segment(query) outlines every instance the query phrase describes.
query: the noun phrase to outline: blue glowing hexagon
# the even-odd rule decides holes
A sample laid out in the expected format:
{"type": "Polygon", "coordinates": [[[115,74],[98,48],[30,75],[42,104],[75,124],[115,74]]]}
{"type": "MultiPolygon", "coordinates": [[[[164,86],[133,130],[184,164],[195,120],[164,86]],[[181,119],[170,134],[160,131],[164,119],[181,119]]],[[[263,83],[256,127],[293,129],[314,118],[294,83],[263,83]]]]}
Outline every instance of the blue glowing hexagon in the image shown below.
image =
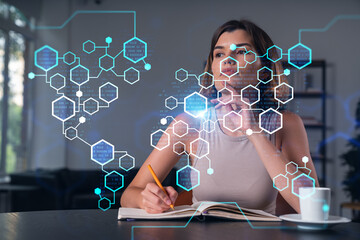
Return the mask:
{"type": "Polygon", "coordinates": [[[128,154],[127,154],[123,155],[123,156],[119,158],[119,167],[125,170],[126,171],[128,171],[135,167],[135,158],[132,156],[128,154]]]}
{"type": "Polygon", "coordinates": [[[195,118],[199,118],[197,117],[202,116],[207,112],[207,98],[197,92],[195,92],[184,98],[184,111],[188,114],[195,118]]]}
{"type": "Polygon", "coordinates": [[[205,89],[208,89],[214,85],[214,76],[211,74],[207,72],[205,72],[200,75],[199,74],[198,81],[199,86],[205,89]]]}
{"type": "Polygon", "coordinates": [[[113,84],[109,82],[103,85],[99,88],[99,98],[107,103],[110,103],[114,101],[118,98],[118,87],[113,84]]]}
{"type": "Polygon", "coordinates": [[[124,51],[123,56],[134,63],[136,63],[142,60],[147,57],[147,43],[136,37],[133,38],[127,41],[123,44],[123,47],[124,51]]]}
{"type": "Polygon", "coordinates": [[[103,139],[99,141],[91,146],[91,160],[92,160],[101,165],[104,165],[114,159],[114,146],[103,139]]]}
{"type": "Polygon", "coordinates": [[[281,58],[282,60],[282,49],[279,47],[275,45],[273,45],[273,46],[267,49],[267,58],[273,62],[276,62],[280,60],[281,58]]]}
{"type": "Polygon", "coordinates": [[[257,58],[256,53],[250,50],[251,51],[246,52],[244,58],[247,63],[252,64],[256,61],[257,58]]]}
{"type": "Polygon", "coordinates": [[[116,171],[113,171],[105,175],[105,179],[104,184],[106,188],[113,192],[115,192],[123,188],[124,184],[124,176],[116,171]]]}
{"type": "Polygon", "coordinates": [[[70,51],[66,53],[63,56],[63,62],[69,65],[70,65],[74,63],[75,63],[76,59],[76,55],[70,51]]]}
{"type": "Polygon", "coordinates": [[[285,176],[282,174],[281,174],[277,175],[277,176],[273,178],[273,187],[278,190],[281,191],[285,190],[289,185],[289,179],[285,176]]]}
{"type": "Polygon", "coordinates": [[[83,51],[89,54],[95,51],[95,43],[89,40],[83,43],[83,51]]]}
{"type": "Polygon", "coordinates": [[[65,130],[65,137],[69,139],[70,140],[72,140],[76,138],[77,136],[77,129],[73,127],[69,127],[69,128],[65,130]]]}
{"type": "Polygon", "coordinates": [[[248,85],[248,86],[242,89],[241,90],[241,101],[245,103],[250,106],[251,106],[256,103],[260,101],[260,90],[257,88],[251,85],[248,85]]]}
{"type": "Polygon", "coordinates": [[[273,71],[267,67],[265,66],[263,67],[257,71],[257,79],[264,84],[266,84],[272,80],[273,78],[273,71]]]}
{"type": "Polygon", "coordinates": [[[125,72],[124,70],[124,80],[130,84],[132,85],[133,84],[139,81],[140,79],[140,72],[136,69],[132,67],[128,68],[125,72]]]}
{"type": "Polygon", "coordinates": [[[58,73],[56,74],[51,77],[50,78],[50,86],[56,90],[58,90],[62,89],[65,85],[65,77],[58,73]]]}
{"type": "Polygon", "coordinates": [[[107,198],[105,197],[98,200],[98,206],[101,210],[106,211],[109,209],[110,209],[111,205],[111,201],[107,198]]]}
{"type": "Polygon", "coordinates": [[[70,80],[77,85],[80,86],[89,81],[89,70],[85,67],[81,65],[78,65],[76,66],[70,70],[70,80]]]}
{"type": "Polygon", "coordinates": [[[200,172],[196,169],[188,165],[180,169],[176,172],[176,184],[183,189],[187,191],[189,191],[195,188],[200,185],[200,172]]]}
{"type": "Polygon", "coordinates": [[[265,111],[259,114],[259,127],[266,132],[270,134],[272,134],[274,133],[283,127],[283,117],[281,113],[271,108],[270,108],[265,111]]]}
{"type": "Polygon", "coordinates": [[[303,43],[299,43],[289,49],[288,52],[288,63],[293,66],[297,68],[297,69],[301,69],[311,64],[312,60],[312,50],[308,47],[302,44],[303,43]]]}
{"type": "Polygon", "coordinates": [[[303,198],[301,199],[307,198],[314,194],[315,192],[315,180],[311,177],[304,173],[303,173],[296,177],[297,178],[292,179],[292,193],[298,197],[303,198]],[[301,187],[309,187],[313,188],[313,191],[304,196],[300,196],[299,192],[299,188],[301,187]]]}
{"type": "Polygon", "coordinates": [[[97,112],[98,112],[99,108],[99,102],[96,100],[92,98],[90,98],[86,100],[83,103],[84,112],[85,112],[91,115],[92,115],[97,112]]]}
{"type": "Polygon", "coordinates": [[[99,67],[104,70],[107,71],[111,70],[115,65],[115,59],[109,55],[107,54],[105,55],[100,58],[99,59],[99,67]]]}
{"type": "Polygon", "coordinates": [[[47,45],[46,45],[35,51],[35,66],[45,71],[47,71],[57,66],[58,64],[58,52],[54,49],[47,45]]]}
{"type": "Polygon", "coordinates": [[[187,71],[182,68],[181,68],[175,72],[175,79],[181,82],[182,82],[188,79],[188,71],[187,71]]]}
{"type": "Polygon", "coordinates": [[[52,115],[56,118],[62,121],[66,121],[72,117],[75,116],[75,102],[69,98],[65,96],[62,96],[52,102],[52,115]]]}

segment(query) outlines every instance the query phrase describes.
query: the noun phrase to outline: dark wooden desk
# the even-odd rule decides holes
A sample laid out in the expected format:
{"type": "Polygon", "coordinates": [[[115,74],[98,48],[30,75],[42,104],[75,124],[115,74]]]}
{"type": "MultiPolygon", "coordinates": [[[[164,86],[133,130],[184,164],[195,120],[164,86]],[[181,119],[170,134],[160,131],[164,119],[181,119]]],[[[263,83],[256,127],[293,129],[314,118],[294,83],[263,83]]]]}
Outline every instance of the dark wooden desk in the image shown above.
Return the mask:
{"type": "MultiPolygon", "coordinates": [[[[20,213],[4,213],[0,214],[0,239],[9,240],[26,240],[30,239],[63,240],[92,240],[131,239],[131,232],[132,226],[159,226],[163,225],[174,226],[184,226],[187,221],[117,221],[117,210],[111,210],[104,212],[100,210],[69,210],[63,211],[24,212],[20,213]]],[[[313,240],[322,239],[359,239],[360,233],[360,223],[351,223],[334,226],[331,230],[317,231],[304,231],[293,229],[253,229],[247,222],[215,221],[201,221],[193,219],[186,228],[136,228],[134,231],[134,239],[178,239],[185,240],[192,239],[196,240],[203,239],[209,240],[216,239],[226,240],[241,239],[309,239],[313,240]]],[[[269,224],[278,227],[294,226],[281,223],[269,224]]],[[[257,226],[265,226],[266,223],[253,224],[257,226]]]]}

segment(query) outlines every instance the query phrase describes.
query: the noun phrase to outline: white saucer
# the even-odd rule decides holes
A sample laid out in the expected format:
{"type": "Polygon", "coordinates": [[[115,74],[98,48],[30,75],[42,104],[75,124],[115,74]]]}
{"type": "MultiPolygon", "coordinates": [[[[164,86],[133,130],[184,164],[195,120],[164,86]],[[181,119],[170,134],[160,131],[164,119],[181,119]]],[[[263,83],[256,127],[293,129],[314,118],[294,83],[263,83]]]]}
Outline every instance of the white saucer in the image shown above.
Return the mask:
{"type": "Polygon", "coordinates": [[[301,219],[301,214],[288,214],[280,216],[281,219],[287,221],[297,223],[298,227],[298,228],[302,229],[313,230],[322,230],[333,226],[337,224],[351,222],[351,220],[344,217],[336,216],[329,216],[329,220],[319,221],[306,221],[301,219]]]}

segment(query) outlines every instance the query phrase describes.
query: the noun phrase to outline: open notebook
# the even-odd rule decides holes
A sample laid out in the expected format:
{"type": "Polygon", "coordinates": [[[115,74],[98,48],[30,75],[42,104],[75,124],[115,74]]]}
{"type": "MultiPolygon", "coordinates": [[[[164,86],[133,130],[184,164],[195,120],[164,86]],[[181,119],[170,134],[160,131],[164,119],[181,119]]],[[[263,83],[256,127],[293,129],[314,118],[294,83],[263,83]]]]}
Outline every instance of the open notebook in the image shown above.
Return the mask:
{"type": "Polygon", "coordinates": [[[240,220],[246,220],[246,218],[251,221],[281,221],[281,219],[275,216],[261,210],[255,210],[251,209],[241,208],[242,213],[236,205],[232,204],[226,204],[214,202],[198,202],[192,205],[187,205],[179,206],[175,207],[175,210],[169,210],[163,213],[155,214],[148,214],[145,210],[136,208],[119,208],[118,215],[118,220],[131,219],[168,219],[185,218],[193,216],[211,216],[215,217],[231,219],[240,220]],[[244,213],[246,216],[245,218],[244,213]]]}

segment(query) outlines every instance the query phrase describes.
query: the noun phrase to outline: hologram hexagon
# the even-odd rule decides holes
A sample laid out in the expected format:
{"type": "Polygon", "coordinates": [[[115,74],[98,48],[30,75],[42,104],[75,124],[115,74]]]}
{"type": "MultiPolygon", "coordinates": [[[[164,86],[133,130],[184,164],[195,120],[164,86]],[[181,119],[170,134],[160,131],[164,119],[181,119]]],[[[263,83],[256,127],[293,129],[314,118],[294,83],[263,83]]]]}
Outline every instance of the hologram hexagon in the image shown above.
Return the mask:
{"type": "Polygon", "coordinates": [[[241,129],[242,125],[242,116],[238,113],[234,111],[232,111],[223,116],[223,124],[224,128],[228,129],[229,131],[234,132],[240,129],[241,129]]]}
{"type": "Polygon", "coordinates": [[[209,143],[205,140],[201,138],[198,138],[196,139],[190,143],[190,154],[191,154],[200,159],[209,154],[209,143]],[[195,151],[194,147],[194,143],[195,145],[196,143],[198,148],[200,144],[203,144],[202,148],[202,152],[201,155],[197,155],[197,152],[193,152],[195,151]]]}
{"type": "Polygon", "coordinates": [[[297,69],[301,69],[311,64],[312,60],[312,50],[308,47],[302,44],[303,43],[299,43],[289,49],[288,52],[288,63],[293,66],[297,68],[297,69]]]}
{"type": "Polygon", "coordinates": [[[298,166],[297,164],[293,162],[290,162],[286,164],[286,171],[288,174],[293,175],[298,172],[298,166]],[[291,167],[292,166],[294,167],[291,167]],[[293,168],[295,169],[292,169],[293,168]]]}
{"type": "Polygon", "coordinates": [[[167,147],[169,146],[170,142],[170,135],[166,132],[161,129],[158,130],[151,134],[150,138],[150,142],[151,146],[161,151],[162,150],[167,147]],[[154,143],[157,142],[156,144],[154,143]]]}
{"type": "Polygon", "coordinates": [[[98,208],[99,208],[104,211],[108,210],[109,208],[110,210],[111,205],[111,201],[107,198],[105,197],[98,200],[98,208]]]}
{"type": "Polygon", "coordinates": [[[70,70],[70,80],[77,85],[79,85],[80,86],[89,81],[89,70],[85,67],[81,65],[78,65],[76,66],[70,70]]]}
{"type": "Polygon", "coordinates": [[[51,77],[50,78],[50,86],[56,90],[58,90],[62,89],[65,85],[65,77],[58,73],[57,73],[51,77]]]}
{"type": "Polygon", "coordinates": [[[257,88],[251,85],[248,85],[248,86],[242,89],[241,90],[241,101],[245,103],[250,106],[251,106],[256,103],[260,101],[260,90],[257,88]],[[249,102],[245,101],[246,98],[247,100],[248,98],[249,102]]]}
{"type": "Polygon", "coordinates": [[[181,82],[182,82],[188,79],[188,71],[187,71],[182,68],[181,68],[175,72],[175,76],[176,80],[180,81],[181,82]]]}
{"type": "Polygon", "coordinates": [[[47,45],[44,46],[35,51],[35,66],[45,71],[46,71],[50,70],[58,65],[58,52],[54,49],[47,45]]]}
{"type": "Polygon", "coordinates": [[[123,50],[124,48],[123,55],[124,57],[134,63],[136,63],[142,60],[147,57],[147,46],[146,42],[145,42],[140,39],[136,37],[133,37],[133,38],[127,41],[123,44],[123,50]]]}
{"type": "Polygon", "coordinates": [[[235,59],[229,56],[228,57],[220,61],[220,72],[226,76],[230,78],[231,77],[235,75],[239,72],[239,62],[235,59]],[[223,72],[224,68],[223,64],[224,60],[226,62],[230,62],[232,65],[232,62],[234,62],[236,66],[236,68],[231,67],[233,71],[229,73],[223,72]]]}
{"type": "Polygon", "coordinates": [[[135,158],[132,156],[128,154],[127,154],[123,155],[123,156],[119,158],[119,167],[125,170],[126,171],[128,171],[135,167],[135,158]]]}
{"type": "Polygon", "coordinates": [[[181,120],[177,122],[173,125],[173,132],[176,136],[180,137],[180,138],[185,136],[188,132],[188,124],[184,122],[181,120]]]}
{"type": "Polygon", "coordinates": [[[173,145],[173,152],[177,154],[177,155],[181,155],[186,152],[186,145],[183,143],[179,141],[177,142],[173,145]]]}
{"type": "Polygon", "coordinates": [[[215,122],[211,120],[207,120],[203,122],[203,130],[207,132],[208,133],[209,133],[215,130],[215,122]]]}
{"type": "Polygon", "coordinates": [[[290,85],[284,82],[279,85],[275,87],[274,96],[275,99],[279,101],[283,104],[285,104],[293,99],[294,94],[293,89],[290,85]]]}
{"type": "Polygon", "coordinates": [[[68,65],[70,65],[76,62],[76,55],[70,51],[69,51],[63,55],[63,62],[67,64],[68,65]]]}
{"type": "Polygon", "coordinates": [[[105,54],[105,55],[99,58],[99,67],[103,70],[108,71],[112,69],[115,65],[115,59],[111,56],[107,54],[105,54]]]}
{"type": "Polygon", "coordinates": [[[89,54],[95,51],[95,43],[89,40],[83,43],[83,51],[89,54]]]}
{"type": "Polygon", "coordinates": [[[231,102],[232,100],[233,102],[233,92],[225,87],[224,88],[218,91],[217,95],[217,99],[218,99],[220,103],[225,104],[227,104],[231,102]],[[222,99],[220,98],[224,95],[230,95],[231,97],[225,101],[222,99]]]}
{"type": "Polygon", "coordinates": [[[250,50],[251,51],[246,52],[244,56],[245,61],[250,64],[253,64],[256,60],[257,57],[255,52],[254,52],[250,50]]]}
{"type": "Polygon", "coordinates": [[[273,45],[273,46],[267,49],[267,58],[273,62],[276,62],[280,60],[281,58],[282,60],[282,49],[277,46],[278,45],[273,45]],[[276,52],[278,56],[276,58],[276,52]]]}
{"type": "Polygon", "coordinates": [[[62,121],[66,121],[72,117],[75,116],[75,102],[69,98],[65,96],[62,96],[52,102],[52,115],[58,119],[62,121]]]}
{"type": "Polygon", "coordinates": [[[83,110],[87,113],[91,115],[92,115],[97,112],[98,112],[99,108],[99,102],[96,100],[92,98],[90,98],[86,100],[83,103],[83,110]]]}
{"type": "Polygon", "coordinates": [[[187,191],[189,191],[195,188],[200,185],[200,172],[196,169],[188,165],[180,169],[176,172],[176,184],[183,189],[187,191]]]}
{"type": "Polygon", "coordinates": [[[267,67],[265,66],[263,67],[257,71],[257,79],[264,84],[266,84],[272,80],[273,78],[273,71],[267,67]]]}
{"type": "Polygon", "coordinates": [[[315,180],[311,177],[307,175],[304,173],[301,174],[293,179],[292,180],[292,193],[298,197],[302,198],[304,199],[309,197],[315,193],[315,180]],[[314,190],[307,195],[305,196],[300,196],[299,193],[299,188],[301,187],[310,187],[314,190]]]}
{"type": "Polygon", "coordinates": [[[207,110],[207,98],[197,92],[193,92],[193,93],[184,98],[184,111],[188,114],[195,118],[196,118],[203,115],[207,110]]]}
{"type": "Polygon", "coordinates": [[[110,103],[114,101],[118,98],[118,87],[113,84],[109,82],[108,82],[101,86],[100,85],[99,92],[99,98],[109,104],[110,103]]]}
{"type": "Polygon", "coordinates": [[[124,176],[116,171],[113,171],[105,175],[105,182],[104,184],[106,188],[113,192],[115,192],[123,188],[124,184],[124,176]]]}
{"type": "Polygon", "coordinates": [[[271,108],[270,108],[265,111],[259,114],[259,127],[266,132],[270,134],[272,134],[282,128],[283,124],[283,117],[281,113],[271,108]]]}
{"type": "Polygon", "coordinates": [[[124,71],[124,81],[125,81],[132,85],[139,81],[140,79],[140,72],[136,69],[132,67],[128,68],[128,69],[124,71]]]}
{"type": "Polygon", "coordinates": [[[200,75],[199,74],[198,81],[199,86],[205,89],[208,89],[214,85],[214,76],[211,74],[207,72],[205,72],[200,75]]]}
{"type": "Polygon", "coordinates": [[[273,187],[278,190],[281,191],[282,191],[288,187],[289,183],[289,179],[285,176],[282,174],[281,174],[277,175],[277,176],[273,178],[273,187]]]}
{"type": "Polygon", "coordinates": [[[165,104],[166,108],[170,109],[168,110],[172,110],[174,109],[178,106],[178,102],[176,98],[172,96],[169,97],[165,99],[165,104]]]}
{"type": "Polygon", "coordinates": [[[91,160],[92,160],[99,164],[103,166],[104,165],[114,159],[114,146],[103,139],[99,141],[91,146],[91,160]]]}
{"type": "Polygon", "coordinates": [[[74,128],[74,127],[70,127],[66,129],[65,132],[65,137],[69,139],[70,140],[72,140],[76,138],[77,136],[77,129],[74,128]]]}

